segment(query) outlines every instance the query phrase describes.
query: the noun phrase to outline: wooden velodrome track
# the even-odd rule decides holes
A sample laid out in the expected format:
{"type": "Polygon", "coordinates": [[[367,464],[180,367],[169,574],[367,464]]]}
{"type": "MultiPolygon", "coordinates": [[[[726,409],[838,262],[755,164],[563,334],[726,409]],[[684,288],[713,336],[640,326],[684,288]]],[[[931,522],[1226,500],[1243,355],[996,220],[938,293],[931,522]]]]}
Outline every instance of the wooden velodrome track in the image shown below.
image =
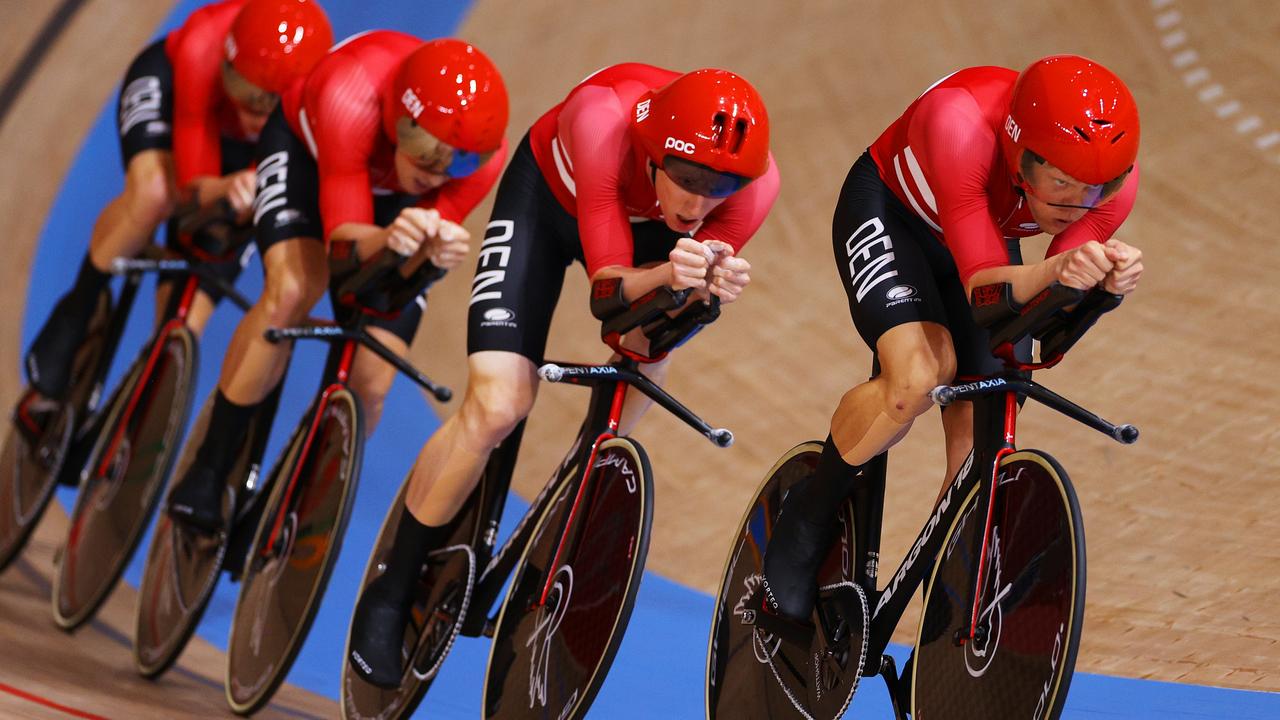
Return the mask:
{"type": "MultiPolygon", "coordinates": [[[[954,69],[979,63],[1018,67],[1049,52],[1076,52],[1100,59],[1129,81],[1143,112],[1143,189],[1121,237],[1144,250],[1147,273],[1138,292],[1043,382],[1112,419],[1134,422],[1143,440],[1127,449],[1036,407],[1024,413],[1022,441],[1053,453],[1068,467],[1080,493],[1089,540],[1088,611],[1078,670],[1258,690],[1280,691],[1280,481],[1280,436],[1274,375],[1280,368],[1280,310],[1273,298],[1280,253],[1266,231],[1280,225],[1280,97],[1273,79],[1280,75],[1280,12],[1271,0],[1147,0],[1122,3],[1083,0],[1005,4],[949,0],[918,2],[599,2],[575,4],[478,0],[460,30],[503,67],[512,95],[512,141],[581,77],[612,61],[641,60],[680,69],[717,64],[741,72],[759,87],[769,105],[784,191],[767,224],[747,250],[756,281],[723,320],[680,353],[669,386],[690,406],[737,433],[735,448],[718,451],[667,417],[653,413],[637,432],[651,452],[659,493],[649,568],[705,592],[714,590],[731,530],[761,475],[781,452],[799,441],[822,436],[838,395],[869,372],[870,356],[853,331],[830,255],[830,216],[841,181],[855,157],[923,88],[954,69]]],[[[78,146],[130,61],[171,7],[163,0],[88,0],[39,65],[0,128],[0,210],[7,236],[0,304],[22,308],[40,226],[78,146]]],[[[156,685],[136,678],[126,649],[134,595],[118,591],[98,621],[71,638],[48,621],[49,558],[66,520],[54,510],[24,558],[0,580],[0,683],[79,707],[109,708],[121,717],[174,717],[178,706],[221,708],[222,661],[215,649],[200,640],[184,655],[181,668],[156,685]]],[[[931,413],[893,455],[883,556],[896,561],[914,537],[941,480],[940,430],[931,413]]],[[[467,272],[456,273],[437,288],[415,359],[442,381],[462,387],[467,272]]],[[[537,490],[576,426],[585,394],[553,387],[544,392],[529,426],[516,486],[526,496],[537,490]]],[[[577,269],[568,278],[548,355],[565,360],[603,356],[585,307],[585,280],[577,269]]],[[[8,76],[56,4],[2,0],[0,77],[8,76]]],[[[9,407],[19,391],[20,312],[0,314],[0,343],[10,368],[0,375],[0,407],[9,407]]],[[[334,715],[332,702],[289,689],[268,712],[283,717],[334,715]]],[[[57,712],[0,693],[0,716],[67,717],[57,712]]],[[[479,237],[488,212],[481,208],[469,224],[479,237]]],[[[1034,257],[1045,243],[1031,241],[1026,254],[1034,257]]]]}

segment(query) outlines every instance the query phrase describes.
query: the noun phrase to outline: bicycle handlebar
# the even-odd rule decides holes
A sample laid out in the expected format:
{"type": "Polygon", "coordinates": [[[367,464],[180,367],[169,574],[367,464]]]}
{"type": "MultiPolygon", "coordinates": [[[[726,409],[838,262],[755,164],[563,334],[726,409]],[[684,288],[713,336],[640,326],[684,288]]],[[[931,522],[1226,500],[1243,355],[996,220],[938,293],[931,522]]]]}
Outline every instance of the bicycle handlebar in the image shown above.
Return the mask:
{"type": "Polygon", "coordinates": [[[1010,378],[993,378],[954,386],[938,386],[929,392],[929,397],[934,403],[944,407],[958,400],[966,400],[994,393],[1017,392],[1104,434],[1123,444],[1133,444],[1139,439],[1139,430],[1131,424],[1113,424],[1031,380],[1010,378]]]}
{"type": "Polygon", "coordinates": [[[713,428],[644,375],[628,368],[615,365],[565,365],[549,362],[538,368],[538,375],[542,380],[553,383],[564,382],[581,385],[592,385],[602,382],[625,382],[651,399],[656,403],[696,430],[720,448],[730,447],[734,441],[734,434],[726,428],[713,428]]]}
{"type": "Polygon", "coordinates": [[[709,302],[689,305],[673,317],[666,313],[686,305],[692,289],[674,290],[667,286],[661,286],[644,295],[624,310],[605,319],[601,327],[601,339],[618,353],[641,362],[652,362],[661,360],[673,349],[687,340],[707,325],[718,319],[720,312],[720,298],[712,294],[709,302]],[[622,335],[640,327],[650,342],[648,356],[624,349],[621,345],[622,335]]]}
{"type": "Polygon", "coordinates": [[[365,307],[381,313],[396,313],[445,275],[446,271],[437,267],[429,261],[424,261],[420,267],[407,277],[400,274],[400,270],[408,258],[385,248],[373,255],[340,284],[336,293],[338,302],[365,307]]]}

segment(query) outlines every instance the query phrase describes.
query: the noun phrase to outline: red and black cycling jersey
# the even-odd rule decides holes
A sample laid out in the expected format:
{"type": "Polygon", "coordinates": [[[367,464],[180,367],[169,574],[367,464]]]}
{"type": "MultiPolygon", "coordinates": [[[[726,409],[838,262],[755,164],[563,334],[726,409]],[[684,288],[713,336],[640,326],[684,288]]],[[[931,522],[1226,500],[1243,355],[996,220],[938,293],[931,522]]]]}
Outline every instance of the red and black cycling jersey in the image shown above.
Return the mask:
{"type": "Polygon", "coordinates": [[[164,47],[173,70],[173,154],[178,187],[184,187],[197,177],[219,177],[223,166],[220,147],[221,137],[244,141],[254,140],[244,135],[233,103],[224,90],[221,79],[221,67],[225,54],[225,41],[234,20],[245,0],[223,0],[203,7],[192,13],[185,22],[166,37],[164,47]]]}
{"type": "MultiPolygon", "coordinates": [[[[1042,232],[1010,177],[999,141],[1018,72],[1000,67],[974,67],[956,72],[926,90],[869,148],[883,180],[896,197],[924,221],[953,254],[963,284],[978,270],[1010,264],[1004,238],[1026,237],[1042,232]]],[[[1090,211],[1054,238],[1047,252],[1051,256],[1077,247],[1091,240],[1101,242],[1109,240],[1131,211],[1137,194],[1139,175],[1137,166],[1114,199],[1090,211]]]]}
{"type": "MultiPolygon", "coordinates": [[[[326,241],[337,226],[347,223],[372,224],[375,219],[373,195],[407,192],[399,186],[394,166],[395,139],[387,136],[382,119],[382,94],[390,91],[394,76],[404,58],[424,43],[419,38],[393,31],[373,31],[353,36],[338,44],[316,67],[306,79],[295,82],[282,96],[283,113],[292,130],[304,141],[318,164],[320,207],[326,241]]],[[[485,165],[469,176],[452,180],[420,197],[417,206],[437,209],[443,218],[460,223],[495,185],[507,155],[506,141],[485,165]]]]}
{"type": "MultiPolygon", "coordinates": [[[[648,157],[630,132],[635,105],[644,93],[663,86],[681,75],[676,72],[636,62],[606,67],[584,80],[560,103],[543,115],[530,130],[531,149],[540,171],[558,202],[576,219],[589,277],[607,266],[631,266],[633,255],[632,220],[661,220],[648,157]]],[[[714,209],[694,235],[700,240],[718,239],[740,250],[761,226],[779,192],[779,174],[771,156],[768,171],[714,209]]]]}

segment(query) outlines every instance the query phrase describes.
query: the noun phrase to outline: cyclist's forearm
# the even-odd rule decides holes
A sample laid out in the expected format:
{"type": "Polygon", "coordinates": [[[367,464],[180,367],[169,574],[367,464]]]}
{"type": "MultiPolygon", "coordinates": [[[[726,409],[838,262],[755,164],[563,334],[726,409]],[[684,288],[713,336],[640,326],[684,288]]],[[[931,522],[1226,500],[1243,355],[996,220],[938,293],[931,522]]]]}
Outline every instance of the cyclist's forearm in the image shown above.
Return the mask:
{"type": "Polygon", "coordinates": [[[338,225],[330,234],[328,240],[331,248],[336,242],[355,242],[357,255],[361,259],[367,259],[381,249],[386,246],[386,229],[376,225],[350,222],[338,225]]]}
{"type": "Polygon", "coordinates": [[[1020,303],[1025,303],[1054,282],[1058,275],[1058,268],[1061,256],[1054,256],[1039,263],[1028,265],[1010,265],[983,269],[975,272],[968,282],[967,295],[971,297],[973,288],[991,284],[1008,283],[1012,285],[1014,299],[1020,303]]]}
{"type": "Polygon", "coordinates": [[[656,288],[669,284],[671,275],[670,262],[647,268],[628,268],[620,266],[610,266],[600,269],[592,278],[593,283],[599,280],[611,278],[621,278],[623,289],[623,297],[626,302],[630,303],[656,288]]]}

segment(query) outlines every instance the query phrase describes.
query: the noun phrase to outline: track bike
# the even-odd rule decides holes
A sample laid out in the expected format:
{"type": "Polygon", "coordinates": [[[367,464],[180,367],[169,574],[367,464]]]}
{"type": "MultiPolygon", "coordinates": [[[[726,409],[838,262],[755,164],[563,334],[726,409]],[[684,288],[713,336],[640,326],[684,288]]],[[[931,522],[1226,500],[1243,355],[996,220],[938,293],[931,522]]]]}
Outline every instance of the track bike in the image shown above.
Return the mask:
{"type": "Polygon", "coordinates": [[[185,323],[203,281],[210,283],[243,311],[250,303],[225,280],[209,270],[211,262],[233,262],[248,234],[235,225],[229,205],[221,202],[194,216],[202,218],[194,245],[165,251],[152,247],[135,259],[117,258],[112,271],[126,275],[126,293],[135,293],[140,274],[153,273],[176,281],[155,331],[111,395],[86,441],[91,442],[82,462],[77,458],[79,491],[71,513],[67,537],[56,553],[51,597],[54,620],[63,630],[74,630],[93,617],[116,584],[141,539],[189,417],[198,357],[198,342],[185,323]]]}
{"type": "MultiPolygon", "coordinates": [[[[332,345],[317,397],[299,421],[272,471],[262,479],[260,469],[279,396],[278,387],[253,417],[223,494],[223,530],[209,534],[162,517],[149,551],[137,617],[134,651],[136,667],[145,676],[156,677],[171,665],[197,627],[223,569],[241,582],[227,652],[226,698],[233,711],[247,716],[265,705],[284,680],[312,624],[339,553],[358,484],[365,437],[361,407],[348,382],[357,347],[367,347],[443,402],[451,399],[450,389],[436,385],[367,332],[369,319],[408,305],[444,274],[429,263],[405,278],[398,274],[403,258],[385,250],[344,281],[335,292],[339,304],[350,307],[339,324],[314,321],[307,326],[266,330],[268,341],[316,339],[332,345]]],[[[183,466],[192,463],[204,432],[194,433],[184,452],[183,466]]]]}
{"type": "MultiPolygon", "coordinates": [[[[12,421],[0,450],[0,572],[20,553],[59,485],[78,485],[81,469],[103,426],[102,393],[144,273],[161,270],[160,266],[135,266],[124,275],[118,297],[114,299],[109,288],[102,289],[88,325],[85,339],[75,351],[67,390],[62,398],[46,398],[33,387],[25,388],[12,413],[12,421]]],[[[205,212],[187,210],[179,221],[180,232],[194,234],[196,245],[205,250],[204,261],[228,262],[224,248],[234,247],[238,239],[229,223],[230,209],[220,204],[205,212]]],[[[222,277],[205,273],[203,277],[235,302],[237,296],[222,277]]],[[[152,261],[164,257],[157,248],[145,251],[152,261]]],[[[203,263],[194,271],[204,272],[203,263]]]]}
{"type": "MultiPolygon", "coordinates": [[[[636,440],[616,434],[627,388],[635,388],[722,448],[732,444],[732,432],[710,426],[638,371],[641,363],[660,361],[673,348],[719,316],[719,302],[686,304],[688,292],[659,288],[604,322],[601,336],[621,358],[603,366],[548,362],[537,371],[545,382],[564,382],[593,388],[588,412],[573,446],[505,543],[495,552],[498,530],[524,426],[523,421],[492,454],[479,483],[450,526],[450,541],[431,555],[420,574],[417,595],[403,641],[406,670],[400,688],[388,691],[367,683],[344,662],[341,689],[343,718],[407,718],[423,699],[458,635],[492,637],[484,685],[483,716],[487,718],[583,718],[592,704],[620,644],[635,601],[648,548],[654,489],[648,457],[636,440]],[[648,354],[641,355],[622,348],[622,335],[641,327],[649,339],[648,354]],[[494,616],[490,611],[508,579],[508,590],[494,616]]],[[[404,505],[407,482],[387,514],[362,582],[363,588],[382,572],[404,505]]]]}
{"type": "Polygon", "coordinates": [[[1126,445],[1138,439],[1133,425],[1114,425],[1031,380],[1029,371],[1052,367],[1100,316],[1119,304],[1120,296],[1053,285],[1022,306],[1013,301],[1007,285],[975,289],[974,317],[989,330],[992,353],[1005,361],[1004,373],[935,389],[930,396],[939,406],[966,399],[974,402],[974,449],[939,499],[903,562],[883,587],[877,585],[887,454],[879,456],[866,467],[867,478],[838,509],[840,528],[820,570],[818,600],[810,624],[793,623],[760,611],[762,561],[787,490],[815,469],[823,443],[808,441],[788,451],[770,470],[738,527],[717,596],[707,658],[705,707],[707,718],[837,718],[844,714],[862,677],[878,673],[886,682],[896,719],[1058,718],[1061,713],[1074,668],[1084,610],[1086,556],[1081,512],[1073,487],[1062,465],[1042,451],[1016,448],[1016,417],[1022,399],[1035,400],[1126,445]],[[900,675],[886,647],[916,589],[923,584],[924,608],[910,657],[900,675]],[[1041,363],[1027,362],[1031,337],[1039,339],[1041,363]]]}

